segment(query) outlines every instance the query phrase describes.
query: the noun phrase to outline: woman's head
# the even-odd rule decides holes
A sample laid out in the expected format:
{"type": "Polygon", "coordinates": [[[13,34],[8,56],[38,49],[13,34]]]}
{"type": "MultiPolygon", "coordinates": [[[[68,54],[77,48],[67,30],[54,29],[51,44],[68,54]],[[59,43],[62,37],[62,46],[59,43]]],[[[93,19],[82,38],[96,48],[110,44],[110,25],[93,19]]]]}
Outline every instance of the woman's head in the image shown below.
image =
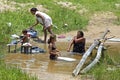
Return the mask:
{"type": "Polygon", "coordinates": [[[48,40],[48,44],[52,43],[50,42],[55,42],[56,40],[56,35],[50,35],[49,39],[48,40]]]}
{"type": "Polygon", "coordinates": [[[31,7],[30,12],[34,15],[37,10],[38,12],[38,9],[36,8],[32,8],[31,7]]]}
{"type": "Polygon", "coordinates": [[[80,37],[84,37],[84,35],[83,31],[78,31],[77,34],[78,39],[80,37]]]}

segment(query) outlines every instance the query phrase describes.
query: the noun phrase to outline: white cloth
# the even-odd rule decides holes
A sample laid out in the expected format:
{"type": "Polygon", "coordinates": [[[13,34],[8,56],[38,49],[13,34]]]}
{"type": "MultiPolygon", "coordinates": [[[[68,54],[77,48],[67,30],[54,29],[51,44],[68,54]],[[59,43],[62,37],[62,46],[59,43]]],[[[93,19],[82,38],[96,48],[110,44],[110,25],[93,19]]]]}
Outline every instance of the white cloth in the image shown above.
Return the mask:
{"type": "Polygon", "coordinates": [[[44,13],[39,11],[36,11],[35,15],[39,14],[37,15],[41,14],[40,15],[45,19],[44,24],[43,23],[43,21],[41,17],[36,16],[36,18],[39,22],[40,23],[45,26],[46,28],[51,26],[52,25],[52,21],[51,17],[44,13]]]}
{"type": "Polygon", "coordinates": [[[32,44],[28,43],[23,43],[23,46],[32,46],[32,44]]]}

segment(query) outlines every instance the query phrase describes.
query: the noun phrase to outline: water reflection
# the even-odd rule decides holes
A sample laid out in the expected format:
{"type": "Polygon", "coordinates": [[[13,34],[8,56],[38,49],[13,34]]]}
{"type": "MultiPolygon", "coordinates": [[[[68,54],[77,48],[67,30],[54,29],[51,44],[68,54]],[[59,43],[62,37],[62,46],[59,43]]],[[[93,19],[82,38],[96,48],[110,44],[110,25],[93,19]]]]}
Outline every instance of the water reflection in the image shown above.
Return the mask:
{"type": "MultiPolygon", "coordinates": [[[[69,44],[65,43],[58,43],[57,45],[59,50],[61,51],[61,56],[74,58],[78,60],[74,62],[58,61],[53,61],[49,59],[49,55],[48,53],[38,54],[28,54],[14,53],[16,54],[12,53],[9,53],[5,58],[6,63],[12,65],[17,66],[22,69],[27,71],[31,71],[35,70],[39,69],[38,70],[46,72],[44,71],[46,71],[50,73],[67,73],[71,74],[72,71],[77,64],[81,58],[81,56],[75,55],[71,55],[70,53],[66,52],[67,48],[66,50],[66,46],[69,44]],[[65,44],[65,46],[60,46],[63,44],[65,44]]],[[[48,48],[47,50],[48,46],[47,44],[42,45],[44,44],[40,45],[40,47],[44,48],[47,52],[48,48]]]]}

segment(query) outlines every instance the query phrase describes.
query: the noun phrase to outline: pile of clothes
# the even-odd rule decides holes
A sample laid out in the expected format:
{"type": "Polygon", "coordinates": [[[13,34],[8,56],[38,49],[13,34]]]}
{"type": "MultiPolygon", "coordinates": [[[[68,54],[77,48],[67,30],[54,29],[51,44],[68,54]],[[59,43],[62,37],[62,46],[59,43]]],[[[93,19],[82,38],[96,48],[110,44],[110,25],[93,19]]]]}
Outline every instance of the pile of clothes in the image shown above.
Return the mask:
{"type": "Polygon", "coordinates": [[[34,46],[32,48],[32,53],[46,53],[46,51],[44,49],[34,46]]]}

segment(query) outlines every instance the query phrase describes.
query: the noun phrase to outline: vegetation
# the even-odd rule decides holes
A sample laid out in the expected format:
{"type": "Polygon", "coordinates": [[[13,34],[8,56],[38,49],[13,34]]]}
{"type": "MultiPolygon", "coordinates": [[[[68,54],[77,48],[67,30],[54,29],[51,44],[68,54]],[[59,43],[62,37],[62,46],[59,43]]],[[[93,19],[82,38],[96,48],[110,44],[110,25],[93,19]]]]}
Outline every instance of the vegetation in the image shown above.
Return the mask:
{"type": "MultiPolygon", "coordinates": [[[[29,26],[35,22],[34,18],[29,11],[30,8],[35,7],[37,6],[35,5],[41,5],[49,11],[45,13],[49,14],[52,17],[54,26],[52,27],[56,27],[58,28],[53,28],[53,31],[56,33],[67,32],[72,30],[76,30],[84,28],[88,24],[89,18],[92,14],[98,11],[110,11],[114,13],[118,16],[118,20],[115,23],[119,24],[120,16],[119,18],[120,11],[120,7],[116,8],[115,4],[118,4],[119,2],[119,0],[91,0],[93,1],[87,0],[62,0],[60,1],[67,2],[71,2],[73,7],[76,6],[76,8],[74,9],[69,9],[69,7],[65,7],[62,5],[58,4],[59,0],[50,0],[52,1],[46,0],[11,0],[21,4],[30,3],[34,3],[34,5],[28,5],[24,7],[21,7],[17,5],[19,4],[14,5],[16,6],[16,10],[17,8],[21,8],[17,10],[15,11],[10,11],[10,10],[0,13],[1,20],[0,23],[1,27],[0,28],[1,32],[0,32],[2,40],[1,41],[2,43],[5,39],[8,40],[9,40],[9,36],[12,34],[16,33],[20,35],[22,29],[29,28],[29,26]],[[8,27],[7,23],[11,23],[12,24],[11,27],[8,27]],[[79,10],[81,10],[84,9],[83,11],[80,15],[79,10]],[[68,27],[64,27],[65,22],[67,25],[68,23],[68,27]],[[4,35],[7,34],[9,35],[4,35]]],[[[36,27],[37,29],[40,33],[42,35],[43,33],[41,32],[42,28],[38,27],[36,27]]]]}
{"type": "MultiPolygon", "coordinates": [[[[36,5],[43,5],[44,8],[48,9],[48,12],[45,13],[49,14],[52,17],[54,26],[53,27],[53,31],[56,33],[68,32],[68,31],[81,29],[85,28],[88,23],[89,19],[89,18],[93,13],[103,11],[110,11],[114,13],[114,14],[118,16],[118,19],[115,23],[119,25],[120,23],[120,6],[118,7],[115,6],[115,4],[120,4],[120,0],[61,0],[61,1],[66,2],[71,2],[73,6],[76,6],[76,9],[70,9],[69,7],[65,7],[61,5],[57,4],[57,2],[60,2],[60,0],[12,0],[8,1],[8,5],[10,2],[10,1],[14,1],[18,3],[34,3],[34,5],[28,5],[24,7],[22,7],[16,4],[16,8],[17,10],[13,11],[10,10],[1,12],[0,15],[1,20],[0,21],[0,39],[1,37],[0,44],[0,52],[1,56],[7,52],[1,49],[5,48],[6,42],[7,44],[10,40],[10,35],[12,34],[16,34],[20,35],[22,30],[28,28],[29,28],[29,26],[35,22],[33,15],[32,16],[28,10],[33,7],[36,7],[36,5]],[[85,12],[84,12],[80,14],[78,10],[85,9],[85,12]],[[64,25],[65,23],[68,24],[68,27],[65,27],[64,25]],[[17,9],[17,8],[21,8],[19,9],[17,9]],[[56,27],[58,28],[55,28],[56,27]]],[[[0,79],[3,80],[36,80],[36,78],[31,78],[27,75],[19,70],[20,69],[15,69],[10,67],[6,67],[6,65],[2,62],[0,62],[0,79]]],[[[97,65],[96,68],[89,73],[92,73],[96,76],[96,80],[106,80],[104,79],[113,80],[120,80],[119,74],[118,74],[120,71],[120,69],[118,69],[114,71],[109,71],[109,72],[105,70],[107,64],[104,64],[100,63],[99,67],[99,69],[97,65]]],[[[35,28],[40,32],[41,36],[43,33],[41,32],[42,28],[38,26],[38,27],[35,28]]]]}
{"type": "Polygon", "coordinates": [[[7,66],[1,61],[0,62],[0,80],[37,80],[37,78],[36,77],[32,77],[28,75],[24,72],[23,72],[19,69],[13,67],[7,66]]]}
{"type": "Polygon", "coordinates": [[[4,45],[0,46],[0,80],[38,80],[35,75],[34,77],[27,74],[20,69],[19,68],[8,65],[5,64],[3,60],[4,56],[5,56],[6,50],[2,50],[6,48],[5,47],[7,46],[4,45]]]}
{"type": "Polygon", "coordinates": [[[120,68],[116,66],[120,64],[117,64],[120,62],[116,60],[120,59],[117,57],[111,57],[107,55],[109,54],[105,54],[104,59],[103,57],[99,64],[94,67],[94,69],[91,69],[88,74],[93,75],[94,75],[95,79],[98,80],[107,80],[105,79],[110,80],[120,80],[119,74],[120,72],[120,68]]]}

